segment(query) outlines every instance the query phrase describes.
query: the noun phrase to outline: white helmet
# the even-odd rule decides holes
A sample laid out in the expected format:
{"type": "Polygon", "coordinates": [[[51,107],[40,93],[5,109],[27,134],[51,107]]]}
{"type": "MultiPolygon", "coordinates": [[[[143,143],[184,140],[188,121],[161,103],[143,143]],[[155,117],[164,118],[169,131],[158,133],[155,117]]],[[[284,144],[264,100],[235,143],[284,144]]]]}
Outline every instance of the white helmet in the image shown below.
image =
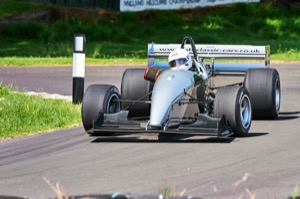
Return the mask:
{"type": "Polygon", "coordinates": [[[178,70],[182,69],[187,70],[189,70],[192,66],[192,59],[189,53],[184,49],[176,49],[170,53],[168,59],[169,64],[171,68],[176,68],[178,70]]]}

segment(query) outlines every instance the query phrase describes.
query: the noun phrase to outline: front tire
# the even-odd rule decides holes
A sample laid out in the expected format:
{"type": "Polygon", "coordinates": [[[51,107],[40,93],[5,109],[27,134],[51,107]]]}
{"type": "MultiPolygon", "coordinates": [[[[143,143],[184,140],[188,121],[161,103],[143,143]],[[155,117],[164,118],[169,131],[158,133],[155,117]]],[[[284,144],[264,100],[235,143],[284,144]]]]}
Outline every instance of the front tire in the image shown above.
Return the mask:
{"type": "Polygon", "coordinates": [[[247,135],[249,131],[251,125],[252,117],[252,112],[251,103],[248,91],[245,87],[233,86],[229,86],[231,87],[227,87],[219,89],[216,95],[214,103],[214,116],[220,118],[224,115],[226,119],[226,123],[231,127],[234,136],[238,137],[242,137],[247,135]]]}
{"type": "Polygon", "coordinates": [[[253,111],[253,119],[275,119],[279,116],[280,102],[281,94],[279,74],[276,69],[266,68],[261,69],[249,69],[246,74],[244,81],[244,86],[248,89],[249,93],[251,99],[253,111]]]}
{"type": "Polygon", "coordinates": [[[84,128],[88,134],[107,135],[113,135],[113,133],[99,133],[93,130],[94,124],[96,123],[101,126],[103,122],[103,113],[115,113],[120,111],[120,102],[118,101],[120,97],[118,89],[112,85],[90,85],[85,92],[82,103],[82,121],[84,128]]]}

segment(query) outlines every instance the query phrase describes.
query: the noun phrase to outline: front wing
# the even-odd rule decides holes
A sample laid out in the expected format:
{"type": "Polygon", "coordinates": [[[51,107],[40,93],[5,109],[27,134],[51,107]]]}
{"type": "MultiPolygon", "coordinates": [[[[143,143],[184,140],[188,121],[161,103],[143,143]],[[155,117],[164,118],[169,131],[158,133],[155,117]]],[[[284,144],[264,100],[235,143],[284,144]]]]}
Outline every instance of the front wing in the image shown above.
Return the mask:
{"type": "Polygon", "coordinates": [[[220,118],[215,118],[211,117],[206,114],[200,114],[191,122],[181,122],[180,125],[175,128],[168,128],[156,129],[148,127],[148,120],[134,119],[127,119],[128,111],[123,110],[117,113],[109,114],[100,113],[99,118],[94,123],[94,128],[89,130],[88,129],[88,133],[98,132],[125,133],[162,133],[177,134],[198,135],[209,136],[226,137],[232,135],[232,131],[230,127],[226,124],[226,120],[224,116],[220,118]]]}

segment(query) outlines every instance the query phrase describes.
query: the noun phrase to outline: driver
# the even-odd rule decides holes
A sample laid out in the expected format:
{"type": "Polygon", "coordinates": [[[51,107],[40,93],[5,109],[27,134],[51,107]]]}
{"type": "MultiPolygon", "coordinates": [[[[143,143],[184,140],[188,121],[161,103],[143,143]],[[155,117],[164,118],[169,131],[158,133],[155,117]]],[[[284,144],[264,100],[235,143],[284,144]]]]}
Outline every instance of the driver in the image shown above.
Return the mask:
{"type": "Polygon", "coordinates": [[[172,69],[178,70],[185,69],[183,70],[188,70],[192,68],[192,59],[189,53],[184,49],[176,49],[170,53],[168,59],[169,64],[172,69]]]}
{"type": "Polygon", "coordinates": [[[183,49],[179,48],[181,49],[176,49],[169,54],[168,60],[169,64],[173,71],[174,70],[193,70],[193,66],[197,69],[198,73],[197,75],[204,81],[205,81],[208,79],[208,75],[206,70],[202,63],[200,63],[195,60],[193,60],[191,56],[187,50],[183,49]]]}

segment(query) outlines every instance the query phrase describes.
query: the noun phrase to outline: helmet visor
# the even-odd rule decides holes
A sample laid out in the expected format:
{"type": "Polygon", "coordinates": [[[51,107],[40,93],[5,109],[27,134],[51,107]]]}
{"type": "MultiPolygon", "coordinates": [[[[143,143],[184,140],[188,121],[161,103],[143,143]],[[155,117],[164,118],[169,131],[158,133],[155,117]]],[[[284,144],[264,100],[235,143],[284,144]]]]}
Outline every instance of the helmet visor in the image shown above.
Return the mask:
{"type": "Polygon", "coordinates": [[[189,61],[185,58],[181,58],[179,59],[173,60],[169,62],[170,67],[175,67],[183,65],[187,63],[189,61]]]}

